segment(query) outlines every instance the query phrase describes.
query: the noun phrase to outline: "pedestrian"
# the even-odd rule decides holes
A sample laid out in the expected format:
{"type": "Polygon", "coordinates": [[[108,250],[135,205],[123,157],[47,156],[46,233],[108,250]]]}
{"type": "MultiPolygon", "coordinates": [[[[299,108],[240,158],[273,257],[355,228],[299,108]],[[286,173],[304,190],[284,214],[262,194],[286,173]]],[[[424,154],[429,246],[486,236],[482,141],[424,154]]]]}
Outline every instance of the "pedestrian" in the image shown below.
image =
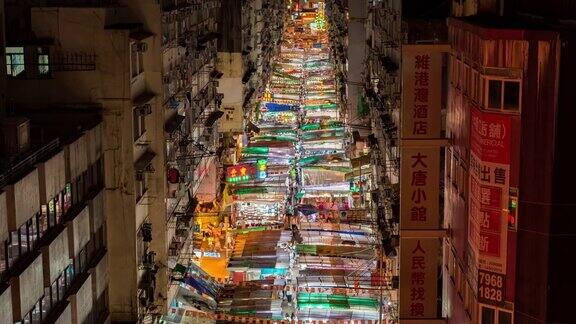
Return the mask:
{"type": "Polygon", "coordinates": [[[289,304],[291,305],[292,301],[292,293],[291,289],[288,289],[287,293],[286,291],[286,297],[289,304]]]}

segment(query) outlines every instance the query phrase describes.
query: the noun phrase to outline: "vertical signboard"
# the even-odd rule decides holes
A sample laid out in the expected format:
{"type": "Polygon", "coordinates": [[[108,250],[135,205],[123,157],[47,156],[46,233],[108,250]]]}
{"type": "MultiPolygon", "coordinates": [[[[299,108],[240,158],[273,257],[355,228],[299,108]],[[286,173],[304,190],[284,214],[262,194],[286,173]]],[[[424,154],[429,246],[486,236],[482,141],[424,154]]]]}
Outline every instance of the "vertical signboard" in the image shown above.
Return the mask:
{"type": "Polygon", "coordinates": [[[441,107],[442,81],[442,52],[433,50],[433,46],[429,45],[404,45],[402,56],[402,108],[401,115],[402,125],[401,134],[403,139],[416,139],[439,138],[441,131],[441,107]]]}
{"type": "Polygon", "coordinates": [[[400,133],[402,138],[401,144],[400,191],[400,227],[401,231],[400,248],[400,320],[437,318],[437,270],[440,252],[440,238],[431,237],[403,236],[406,230],[414,233],[420,230],[438,230],[440,225],[439,195],[440,185],[440,145],[438,141],[441,135],[442,57],[446,47],[441,45],[403,45],[402,50],[402,100],[400,133]]]}
{"type": "Polygon", "coordinates": [[[411,238],[409,239],[401,239],[401,258],[400,262],[401,266],[400,271],[401,284],[400,305],[400,317],[403,319],[416,318],[426,318],[428,319],[437,317],[437,279],[438,257],[440,246],[440,239],[436,238],[411,238]]]}
{"type": "Polygon", "coordinates": [[[435,147],[429,148],[416,148],[408,147],[402,149],[401,162],[401,201],[400,205],[401,213],[400,225],[401,229],[437,229],[439,224],[439,160],[440,149],[435,147]]]}
{"type": "Polygon", "coordinates": [[[507,241],[507,218],[506,210],[509,198],[511,117],[503,114],[485,112],[472,107],[471,116],[471,131],[470,135],[471,149],[470,159],[469,224],[468,240],[473,250],[478,268],[478,295],[480,300],[485,303],[500,304],[504,301],[504,283],[506,273],[507,241]]]}

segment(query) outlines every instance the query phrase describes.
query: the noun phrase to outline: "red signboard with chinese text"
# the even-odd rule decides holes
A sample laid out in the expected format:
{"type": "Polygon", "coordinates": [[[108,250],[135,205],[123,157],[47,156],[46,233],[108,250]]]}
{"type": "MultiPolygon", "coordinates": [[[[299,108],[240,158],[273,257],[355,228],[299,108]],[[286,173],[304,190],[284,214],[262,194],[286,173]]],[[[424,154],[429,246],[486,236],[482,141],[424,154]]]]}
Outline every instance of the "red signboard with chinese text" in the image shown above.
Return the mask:
{"type": "Polygon", "coordinates": [[[484,162],[503,164],[510,164],[511,117],[504,114],[490,113],[481,111],[477,108],[471,108],[471,131],[470,142],[471,151],[484,162]]]}
{"type": "Polygon", "coordinates": [[[507,229],[506,211],[509,193],[511,134],[511,119],[509,115],[487,112],[474,108],[471,112],[471,125],[470,142],[471,150],[469,166],[470,179],[469,212],[469,241],[474,250],[478,269],[504,275],[506,271],[507,229]]]}

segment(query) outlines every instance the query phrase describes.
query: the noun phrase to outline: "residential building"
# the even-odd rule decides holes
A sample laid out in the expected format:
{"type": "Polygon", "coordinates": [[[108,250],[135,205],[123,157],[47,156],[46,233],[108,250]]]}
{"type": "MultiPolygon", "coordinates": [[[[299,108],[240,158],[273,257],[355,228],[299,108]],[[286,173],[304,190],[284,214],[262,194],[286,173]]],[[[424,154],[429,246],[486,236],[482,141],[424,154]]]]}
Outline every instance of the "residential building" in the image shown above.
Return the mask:
{"type": "MultiPolygon", "coordinates": [[[[444,241],[444,289],[443,313],[451,323],[567,323],[574,320],[568,300],[574,285],[565,262],[572,255],[568,248],[574,244],[574,223],[570,215],[573,210],[574,198],[568,193],[575,178],[567,161],[570,154],[570,121],[575,117],[571,106],[576,98],[571,86],[571,75],[575,68],[572,58],[575,50],[574,28],[566,23],[524,15],[536,6],[543,8],[542,14],[552,13],[560,18],[569,15],[552,8],[555,2],[540,6],[534,2],[512,2],[510,7],[502,7],[488,17],[480,11],[477,16],[448,19],[449,37],[452,48],[449,60],[450,70],[447,121],[447,134],[452,144],[446,151],[445,200],[444,224],[449,234],[444,241]],[[501,18],[496,15],[504,12],[510,14],[501,18]]],[[[569,9],[570,4],[562,3],[564,9],[569,9]]]]}
{"type": "Polygon", "coordinates": [[[108,268],[109,256],[106,243],[107,223],[105,208],[104,174],[101,111],[85,105],[81,112],[58,108],[45,112],[34,111],[27,113],[28,118],[21,115],[10,115],[2,120],[2,169],[0,175],[0,260],[0,323],[102,323],[109,319],[109,283],[108,268]]]}
{"type": "Polygon", "coordinates": [[[363,90],[356,104],[360,113],[367,107],[372,134],[366,138],[372,152],[373,183],[377,184],[377,190],[373,193],[374,205],[381,231],[387,271],[399,280],[390,293],[400,321],[425,321],[429,323],[441,321],[438,270],[441,239],[445,232],[442,228],[441,218],[443,204],[441,175],[443,171],[440,152],[447,142],[444,138],[443,114],[445,110],[446,86],[444,81],[446,73],[445,57],[448,50],[445,22],[449,7],[442,1],[392,1],[371,2],[366,21],[368,51],[366,66],[363,73],[363,90]]]}
{"type": "MultiPolygon", "coordinates": [[[[167,193],[166,198],[167,218],[168,268],[172,269],[178,264],[188,264],[193,254],[191,220],[199,202],[212,202],[220,193],[220,158],[221,152],[217,121],[223,114],[219,109],[224,95],[217,93],[218,80],[222,74],[216,70],[217,61],[217,18],[220,11],[220,1],[173,1],[162,1],[163,37],[163,80],[164,84],[163,101],[168,118],[164,127],[166,142],[167,193]]],[[[168,299],[171,302],[178,292],[179,282],[170,283],[168,299]]]]}
{"type": "Polygon", "coordinates": [[[224,94],[222,105],[224,115],[219,123],[220,130],[227,138],[242,133],[252,109],[251,109],[264,92],[271,73],[271,59],[279,48],[283,28],[286,2],[277,0],[272,1],[254,0],[245,1],[223,0],[218,20],[219,39],[218,44],[218,70],[222,73],[222,77],[219,81],[218,91],[224,94]]]}
{"type": "MultiPolygon", "coordinates": [[[[93,0],[79,1],[56,0],[52,1],[7,2],[7,25],[11,27],[7,42],[8,55],[13,59],[9,65],[7,89],[10,114],[18,115],[24,107],[34,113],[55,111],[65,107],[70,115],[83,112],[87,106],[100,107],[102,119],[101,134],[105,181],[103,212],[107,221],[106,241],[109,312],[111,321],[134,321],[161,314],[167,303],[168,281],[166,227],[166,204],[164,198],[166,190],[164,124],[169,115],[163,105],[162,60],[162,9],[158,1],[97,1],[93,0]]],[[[66,181],[74,181],[83,169],[75,170],[66,181]]],[[[27,304],[18,311],[17,320],[32,306],[27,304]]],[[[84,230],[81,243],[86,243],[90,236],[84,230]]],[[[21,192],[15,192],[13,199],[25,199],[21,192]]],[[[77,307],[83,311],[87,309],[80,301],[77,307]]],[[[36,285],[39,281],[29,281],[29,285],[36,285]]],[[[70,249],[72,256],[80,252],[70,249]]],[[[87,145],[79,144],[81,149],[86,149],[87,145]]],[[[62,119],[63,128],[67,120],[62,119]]]]}

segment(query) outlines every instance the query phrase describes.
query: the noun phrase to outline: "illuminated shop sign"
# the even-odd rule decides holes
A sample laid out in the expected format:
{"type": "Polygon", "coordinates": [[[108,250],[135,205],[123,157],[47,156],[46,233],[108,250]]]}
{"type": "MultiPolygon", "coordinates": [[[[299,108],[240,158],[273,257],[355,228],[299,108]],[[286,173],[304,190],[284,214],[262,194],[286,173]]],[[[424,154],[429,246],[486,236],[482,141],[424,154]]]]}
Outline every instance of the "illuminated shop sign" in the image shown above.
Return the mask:
{"type": "Polygon", "coordinates": [[[257,160],[256,164],[252,163],[246,163],[228,167],[226,174],[226,181],[229,183],[236,183],[245,182],[258,179],[265,179],[267,176],[267,160],[257,160]]]}

